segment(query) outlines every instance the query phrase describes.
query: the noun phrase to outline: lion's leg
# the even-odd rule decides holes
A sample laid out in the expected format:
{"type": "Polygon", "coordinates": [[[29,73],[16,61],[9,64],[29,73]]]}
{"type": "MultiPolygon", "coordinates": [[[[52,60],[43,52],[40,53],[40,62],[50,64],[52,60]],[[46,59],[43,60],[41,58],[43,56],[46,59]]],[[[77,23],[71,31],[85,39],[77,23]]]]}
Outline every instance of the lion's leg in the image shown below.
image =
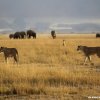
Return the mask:
{"type": "Polygon", "coordinates": [[[84,65],[85,65],[88,58],[86,57],[84,61],[84,65]]]}
{"type": "Polygon", "coordinates": [[[88,56],[89,61],[91,62],[91,56],[88,56]]]}
{"type": "Polygon", "coordinates": [[[14,59],[17,64],[18,62],[18,60],[16,56],[14,56],[14,59]]]}
{"type": "Polygon", "coordinates": [[[100,53],[97,53],[97,55],[100,59],[100,53]]]}
{"type": "Polygon", "coordinates": [[[7,64],[7,57],[5,55],[5,61],[7,64]]]}
{"type": "Polygon", "coordinates": [[[92,63],[91,58],[91,56],[88,56],[89,62],[90,60],[91,65],[94,65],[94,63],[92,63]]]}

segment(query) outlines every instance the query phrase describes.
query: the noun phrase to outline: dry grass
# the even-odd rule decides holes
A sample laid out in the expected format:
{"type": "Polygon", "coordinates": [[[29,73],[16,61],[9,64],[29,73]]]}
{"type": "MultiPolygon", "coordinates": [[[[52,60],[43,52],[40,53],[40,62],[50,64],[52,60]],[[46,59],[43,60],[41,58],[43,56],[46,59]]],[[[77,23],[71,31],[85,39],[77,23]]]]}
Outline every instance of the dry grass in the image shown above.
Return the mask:
{"type": "Polygon", "coordinates": [[[87,67],[82,65],[84,59],[84,55],[76,50],[78,45],[95,46],[100,46],[100,39],[96,39],[94,34],[90,34],[86,35],[82,34],[82,35],[75,34],[73,35],[58,35],[57,39],[53,40],[49,35],[38,35],[38,38],[35,40],[31,39],[17,40],[11,40],[6,37],[2,36],[0,38],[0,46],[10,47],[14,47],[18,49],[20,61],[18,67],[17,65],[12,63],[12,59],[9,60],[8,64],[5,63],[3,53],[0,54],[0,94],[7,94],[5,95],[11,94],[15,94],[24,95],[28,94],[45,95],[78,95],[78,97],[83,96],[85,97],[90,96],[96,96],[96,95],[100,96],[100,60],[97,56],[93,55],[92,59],[95,65],[93,66],[92,66],[88,63],[87,67]],[[66,47],[63,47],[62,44],[63,39],[67,40],[66,41],[66,47]]]}

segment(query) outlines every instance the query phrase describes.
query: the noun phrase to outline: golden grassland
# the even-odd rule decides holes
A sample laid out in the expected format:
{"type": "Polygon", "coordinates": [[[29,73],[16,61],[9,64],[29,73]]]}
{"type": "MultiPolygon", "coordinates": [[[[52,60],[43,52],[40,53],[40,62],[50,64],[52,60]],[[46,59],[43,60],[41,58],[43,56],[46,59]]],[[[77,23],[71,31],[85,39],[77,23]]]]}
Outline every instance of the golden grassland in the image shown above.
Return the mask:
{"type": "Polygon", "coordinates": [[[100,58],[99,58],[95,55],[92,56],[92,60],[94,64],[95,65],[90,65],[88,61],[86,65],[82,65],[82,64],[84,60],[84,56],[82,52],[78,52],[77,50],[77,46],[79,45],[94,46],[100,46],[100,38],[96,39],[94,34],[69,34],[65,35],[63,34],[57,35],[57,39],[52,39],[51,36],[47,35],[41,35],[39,34],[36,39],[11,40],[6,36],[0,36],[0,46],[10,47],[14,47],[18,49],[19,55],[19,64],[13,64],[13,59],[9,59],[7,65],[5,62],[4,58],[3,53],[0,53],[0,94],[3,95],[52,95],[61,96],[63,97],[65,95],[70,96],[74,95],[72,96],[84,97],[85,99],[89,96],[100,96],[100,58]],[[62,44],[64,38],[66,40],[66,44],[65,48],[62,44]]]}

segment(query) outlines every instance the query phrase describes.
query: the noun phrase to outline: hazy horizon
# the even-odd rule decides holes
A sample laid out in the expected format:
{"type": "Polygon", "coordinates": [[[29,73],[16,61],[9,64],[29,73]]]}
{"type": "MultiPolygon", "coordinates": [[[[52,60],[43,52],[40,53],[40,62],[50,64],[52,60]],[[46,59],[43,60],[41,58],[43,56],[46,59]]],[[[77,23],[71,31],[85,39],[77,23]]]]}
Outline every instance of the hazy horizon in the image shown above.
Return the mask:
{"type": "MultiPolygon", "coordinates": [[[[0,29],[4,27],[9,27],[5,24],[11,24],[15,27],[19,26],[18,25],[23,28],[24,27],[35,27],[35,24],[40,23],[58,24],[65,23],[73,24],[78,23],[100,23],[100,15],[99,10],[100,12],[100,5],[99,7],[100,1],[100,0],[15,0],[0,0],[0,19],[1,25],[0,23],[0,29]],[[4,25],[2,25],[3,22],[4,25]]],[[[12,26],[11,28],[13,28],[12,26]]],[[[10,28],[10,25],[9,26],[10,28]]]]}

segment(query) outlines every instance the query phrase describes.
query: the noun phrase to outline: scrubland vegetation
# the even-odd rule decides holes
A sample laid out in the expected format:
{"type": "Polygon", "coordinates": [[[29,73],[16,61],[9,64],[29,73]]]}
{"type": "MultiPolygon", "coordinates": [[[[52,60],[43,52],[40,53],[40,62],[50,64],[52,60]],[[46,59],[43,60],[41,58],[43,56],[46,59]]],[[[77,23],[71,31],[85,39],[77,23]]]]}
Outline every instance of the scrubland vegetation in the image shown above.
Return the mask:
{"type": "MultiPolygon", "coordinates": [[[[82,65],[82,64],[84,60],[84,56],[82,52],[78,52],[77,50],[77,46],[79,45],[94,46],[100,46],[100,38],[96,39],[94,34],[89,34],[88,35],[82,34],[83,35],[76,34],[70,35],[66,35],[60,34],[62,35],[57,35],[57,39],[53,39],[48,35],[38,35],[37,39],[21,39],[15,40],[11,39],[11,40],[6,36],[0,36],[0,46],[10,47],[14,47],[18,49],[19,55],[19,64],[13,64],[13,59],[9,59],[7,64],[6,65],[5,60],[2,52],[0,55],[0,94],[3,95],[41,95],[52,96],[61,97],[60,99],[64,100],[64,97],[69,98],[68,100],[75,100],[75,96],[78,100],[87,100],[88,96],[100,96],[100,58],[99,58],[95,55],[92,56],[92,60],[94,64],[95,65],[90,65],[88,61],[86,65],[82,65]],[[67,40],[66,41],[66,46],[62,46],[63,39],[67,40]]],[[[54,99],[57,100],[59,99],[54,99]]]]}

